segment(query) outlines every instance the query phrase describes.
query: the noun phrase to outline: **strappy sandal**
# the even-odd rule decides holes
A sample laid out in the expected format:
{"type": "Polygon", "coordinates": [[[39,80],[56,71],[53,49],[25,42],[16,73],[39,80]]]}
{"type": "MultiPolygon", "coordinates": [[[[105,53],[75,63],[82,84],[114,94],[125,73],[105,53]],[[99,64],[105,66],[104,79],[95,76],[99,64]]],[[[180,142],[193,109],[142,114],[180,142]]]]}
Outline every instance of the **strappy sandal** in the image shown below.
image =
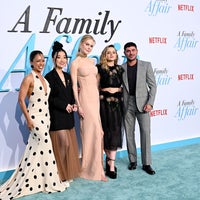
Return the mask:
{"type": "Polygon", "coordinates": [[[110,171],[110,164],[109,166],[108,161],[116,161],[112,159],[111,159],[107,157],[106,158],[106,176],[107,176],[112,179],[116,179],[117,177],[117,171],[116,170],[114,171],[110,171]]]}

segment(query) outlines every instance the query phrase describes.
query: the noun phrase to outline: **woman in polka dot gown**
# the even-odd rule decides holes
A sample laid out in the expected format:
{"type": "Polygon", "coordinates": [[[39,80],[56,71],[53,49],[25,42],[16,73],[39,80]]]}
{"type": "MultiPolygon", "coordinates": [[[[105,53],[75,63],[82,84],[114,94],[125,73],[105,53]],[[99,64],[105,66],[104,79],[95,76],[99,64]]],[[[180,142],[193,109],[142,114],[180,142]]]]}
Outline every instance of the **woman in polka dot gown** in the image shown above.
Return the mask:
{"type": "Polygon", "coordinates": [[[21,160],[19,165],[13,174],[0,188],[0,200],[4,200],[13,199],[24,196],[40,192],[52,193],[53,192],[64,191],[66,186],[63,185],[60,180],[58,174],[57,166],[55,160],[52,148],[51,140],[49,134],[49,128],[50,122],[48,106],[48,98],[50,91],[47,81],[42,77],[41,73],[44,67],[45,60],[43,55],[41,51],[33,51],[30,56],[30,61],[32,69],[32,72],[24,78],[21,85],[19,95],[19,103],[27,122],[27,125],[30,131],[30,135],[28,141],[24,154],[21,160]],[[29,104],[27,109],[25,102],[27,96],[29,100],[29,104]]]}

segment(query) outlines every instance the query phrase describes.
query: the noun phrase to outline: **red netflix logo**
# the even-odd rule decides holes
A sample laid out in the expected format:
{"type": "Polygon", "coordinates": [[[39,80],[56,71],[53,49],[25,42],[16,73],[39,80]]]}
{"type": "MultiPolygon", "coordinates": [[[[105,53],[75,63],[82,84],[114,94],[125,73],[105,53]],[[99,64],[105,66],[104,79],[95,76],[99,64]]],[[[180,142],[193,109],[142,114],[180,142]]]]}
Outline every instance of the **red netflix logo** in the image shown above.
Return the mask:
{"type": "Polygon", "coordinates": [[[167,38],[165,37],[149,37],[149,43],[152,44],[157,44],[155,43],[160,44],[167,44],[167,38]]]}
{"type": "Polygon", "coordinates": [[[157,116],[168,115],[168,110],[166,109],[162,109],[164,110],[153,110],[150,112],[150,116],[153,117],[157,116]]]}
{"type": "Polygon", "coordinates": [[[194,6],[193,5],[189,5],[179,4],[178,7],[178,11],[187,11],[194,12],[194,6]]]}
{"type": "Polygon", "coordinates": [[[178,80],[194,80],[194,74],[179,74],[178,76],[178,80]]]}

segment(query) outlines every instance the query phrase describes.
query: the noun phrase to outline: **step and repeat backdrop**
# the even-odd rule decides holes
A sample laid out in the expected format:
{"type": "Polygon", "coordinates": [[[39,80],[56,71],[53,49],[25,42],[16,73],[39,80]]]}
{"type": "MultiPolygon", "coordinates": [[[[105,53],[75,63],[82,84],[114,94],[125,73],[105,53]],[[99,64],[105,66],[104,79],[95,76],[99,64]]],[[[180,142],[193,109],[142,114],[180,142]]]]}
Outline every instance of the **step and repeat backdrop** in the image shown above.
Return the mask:
{"type": "MultiPolygon", "coordinates": [[[[200,133],[200,96],[199,92],[200,78],[200,64],[199,60],[200,54],[200,28],[199,24],[200,14],[200,3],[195,0],[144,0],[138,1],[130,0],[118,1],[114,0],[104,1],[97,1],[87,0],[83,1],[73,0],[61,0],[57,1],[47,0],[43,1],[35,0],[16,0],[14,1],[8,0],[1,3],[0,12],[0,109],[0,171],[4,171],[15,168],[19,161],[23,153],[29,135],[24,118],[17,101],[19,88],[22,80],[30,71],[29,56],[32,50],[39,49],[44,53],[46,60],[44,75],[52,69],[51,50],[52,45],[56,40],[62,43],[69,56],[69,62],[65,69],[66,71],[70,72],[70,63],[75,58],[80,39],[85,34],[90,34],[94,36],[96,44],[91,55],[98,62],[100,54],[104,47],[110,44],[114,44],[118,51],[119,57],[119,64],[125,62],[123,47],[126,42],[133,41],[138,45],[139,52],[138,59],[150,61],[152,64],[158,88],[154,109],[151,113],[152,131],[152,145],[168,143],[169,142],[199,137],[200,133]]],[[[81,150],[80,135],[78,125],[78,118],[75,114],[78,141],[81,150]]],[[[138,148],[140,147],[138,125],[136,131],[138,148]]],[[[122,150],[126,150],[126,142],[124,141],[122,150]]]]}

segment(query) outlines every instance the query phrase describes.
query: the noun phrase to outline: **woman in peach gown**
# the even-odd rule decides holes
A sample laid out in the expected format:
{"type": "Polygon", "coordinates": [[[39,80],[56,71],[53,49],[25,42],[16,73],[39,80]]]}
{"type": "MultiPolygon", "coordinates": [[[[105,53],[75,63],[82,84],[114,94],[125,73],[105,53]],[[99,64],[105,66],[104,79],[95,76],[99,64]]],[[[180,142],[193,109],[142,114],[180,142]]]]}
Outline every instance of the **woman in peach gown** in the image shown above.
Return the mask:
{"type": "Polygon", "coordinates": [[[77,56],[71,65],[71,75],[73,86],[73,90],[76,103],[78,106],[78,110],[80,117],[80,130],[82,142],[82,163],[80,177],[91,180],[96,180],[107,181],[104,171],[103,166],[103,132],[100,118],[99,105],[99,96],[97,76],[97,69],[94,60],[86,56],[92,51],[94,44],[95,46],[95,41],[91,35],[84,35],[81,39],[77,56]]]}

